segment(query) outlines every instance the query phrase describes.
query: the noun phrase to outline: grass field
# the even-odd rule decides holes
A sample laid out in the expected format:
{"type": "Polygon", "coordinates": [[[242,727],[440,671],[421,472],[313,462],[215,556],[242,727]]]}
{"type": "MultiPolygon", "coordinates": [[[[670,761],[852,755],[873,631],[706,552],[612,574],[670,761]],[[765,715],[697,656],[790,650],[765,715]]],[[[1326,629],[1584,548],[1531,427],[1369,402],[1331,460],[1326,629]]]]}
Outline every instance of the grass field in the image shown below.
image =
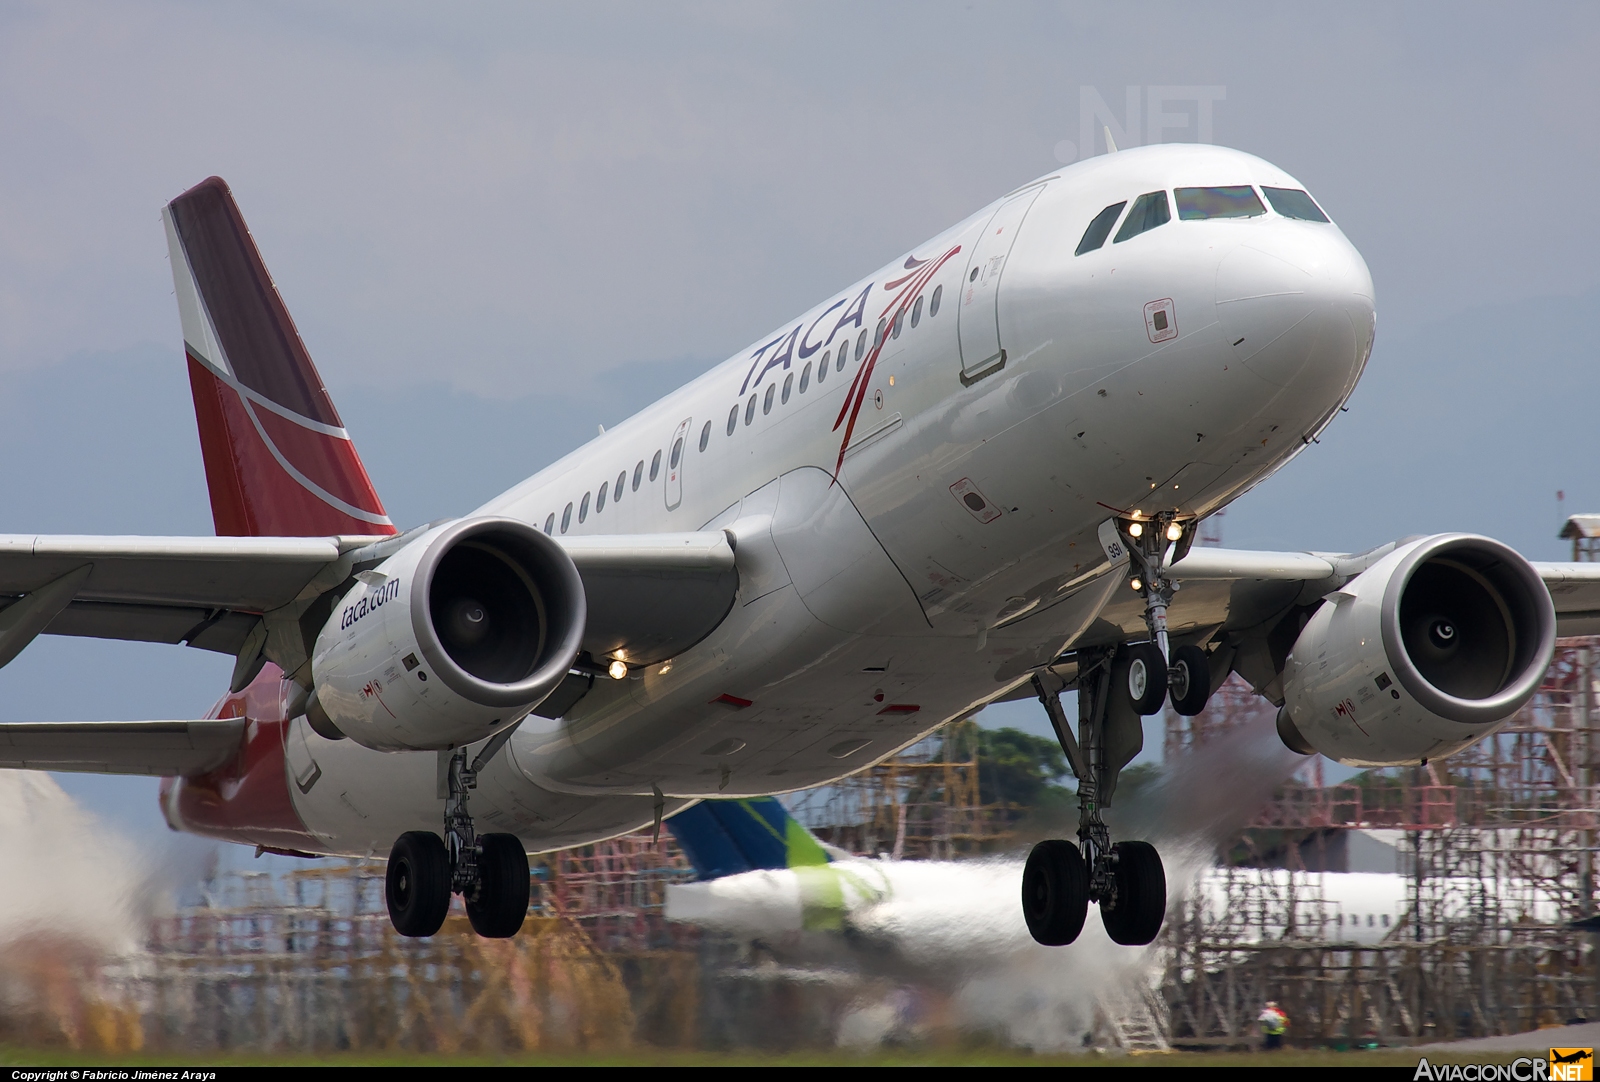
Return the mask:
{"type": "MultiPolygon", "coordinates": [[[[400,1052],[384,1055],[330,1053],[325,1055],[226,1055],[167,1053],[108,1058],[63,1050],[29,1050],[0,1047],[0,1067],[114,1067],[337,1066],[800,1066],[1107,1066],[1176,1068],[1257,1067],[1414,1067],[1420,1057],[1418,1052],[1397,1049],[1351,1052],[1290,1049],[1272,1053],[1171,1053],[1127,1056],[1035,1055],[1006,1050],[922,1049],[886,1050],[855,1054],[837,1050],[787,1053],[707,1052],[634,1050],[616,1054],[561,1054],[506,1057],[419,1055],[400,1052]]],[[[1430,1063],[1511,1061],[1516,1053],[1469,1056],[1428,1054],[1430,1063]]]]}

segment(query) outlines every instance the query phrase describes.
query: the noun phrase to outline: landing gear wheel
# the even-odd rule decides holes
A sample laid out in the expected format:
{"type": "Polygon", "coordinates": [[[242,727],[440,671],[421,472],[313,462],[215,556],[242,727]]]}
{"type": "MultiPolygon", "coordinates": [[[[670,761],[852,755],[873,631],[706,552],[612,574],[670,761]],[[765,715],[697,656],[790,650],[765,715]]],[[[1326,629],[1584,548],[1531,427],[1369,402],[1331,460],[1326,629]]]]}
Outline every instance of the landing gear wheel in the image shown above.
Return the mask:
{"type": "Polygon", "coordinates": [[[530,894],[529,864],[522,843],[514,834],[483,834],[479,840],[482,849],[477,862],[480,883],[475,900],[467,900],[465,907],[474,932],[485,938],[510,938],[520,930],[528,909],[530,894]]]}
{"type": "Polygon", "coordinates": [[[1114,942],[1124,945],[1144,945],[1153,941],[1161,929],[1166,907],[1166,883],[1161,859],[1153,846],[1143,841],[1121,841],[1111,848],[1117,859],[1113,865],[1116,888],[1116,905],[1110,909],[1101,904],[1102,921],[1109,936],[1114,942]]]}
{"type": "Polygon", "coordinates": [[[1126,692],[1136,713],[1142,715],[1153,715],[1160,711],[1166,698],[1168,687],[1167,665],[1159,647],[1153,641],[1128,645],[1119,650],[1112,671],[1114,693],[1126,692]]]}
{"type": "Polygon", "coordinates": [[[1089,888],[1086,865],[1076,844],[1063,840],[1045,840],[1034,846],[1026,862],[1022,879],[1022,902],[1025,919],[1032,937],[1042,945],[1057,946],[1071,943],[1079,936],[1086,919],[1089,888]]]}
{"type": "Polygon", "coordinates": [[[1169,684],[1172,707],[1181,716],[1195,716],[1205,708],[1211,690],[1209,664],[1206,654],[1198,646],[1185,645],[1174,649],[1169,666],[1169,684]]]}
{"type": "Polygon", "coordinates": [[[427,937],[436,934],[442,926],[449,907],[451,888],[451,870],[449,856],[439,835],[424,831],[412,831],[401,835],[391,851],[386,872],[386,902],[393,926],[400,935],[410,937],[427,937]]]}

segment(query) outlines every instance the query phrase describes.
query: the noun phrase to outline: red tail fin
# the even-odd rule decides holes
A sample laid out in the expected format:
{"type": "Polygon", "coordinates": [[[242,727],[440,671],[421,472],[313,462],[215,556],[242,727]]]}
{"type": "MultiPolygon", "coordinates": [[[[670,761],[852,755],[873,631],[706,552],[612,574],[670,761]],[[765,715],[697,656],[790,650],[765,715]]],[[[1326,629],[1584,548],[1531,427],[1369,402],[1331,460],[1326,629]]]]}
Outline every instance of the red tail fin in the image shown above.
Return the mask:
{"type": "Polygon", "coordinates": [[[225,182],[213,176],[172,201],[163,213],[182,324],[191,383],[216,532],[228,536],[317,536],[341,534],[392,534],[396,532],[271,279],[225,182]]]}

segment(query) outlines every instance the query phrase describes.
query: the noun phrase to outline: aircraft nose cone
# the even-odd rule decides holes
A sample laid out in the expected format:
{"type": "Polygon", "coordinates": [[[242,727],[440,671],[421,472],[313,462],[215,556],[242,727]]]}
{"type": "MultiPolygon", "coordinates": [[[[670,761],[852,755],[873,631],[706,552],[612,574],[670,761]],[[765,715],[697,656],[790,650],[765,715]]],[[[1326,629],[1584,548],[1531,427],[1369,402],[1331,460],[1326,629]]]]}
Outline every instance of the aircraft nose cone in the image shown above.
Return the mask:
{"type": "Polygon", "coordinates": [[[1219,261],[1216,284],[1216,306],[1220,325],[1233,356],[1265,380],[1285,388],[1312,375],[1314,383],[1352,384],[1365,360],[1372,338],[1374,306],[1371,277],[1358,252],[1333,227],[1318,223],[1283,222],[1231,250],[1219,261]]]}

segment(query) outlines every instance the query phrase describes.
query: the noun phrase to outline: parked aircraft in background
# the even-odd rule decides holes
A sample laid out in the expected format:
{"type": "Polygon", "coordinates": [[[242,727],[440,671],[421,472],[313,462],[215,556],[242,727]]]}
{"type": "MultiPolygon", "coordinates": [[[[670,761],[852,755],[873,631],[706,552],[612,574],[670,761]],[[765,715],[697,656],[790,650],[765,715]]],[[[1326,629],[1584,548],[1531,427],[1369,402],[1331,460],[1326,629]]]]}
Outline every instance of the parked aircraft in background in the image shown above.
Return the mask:
{"type": "Polygon", "coordinates": [[[1171,703],[1191,715],[1230,671],[1282,707],[1278,731],[1291,747],[1365,765],[1442,758],[1492,731],[1535,692],[1558,632],[1600,628],[1600,564],[1534,566],[1500,542],[1459,533],[1409,539],[1352,555],[1190,549],[1199,522],[1281,467],[1335,418],[1366,364],[1374,333],[1374,290],[1364,261],[1298,180],[1262,159],[1220,147],[1165,144],[1096,157],[1024,185],[792,319],[710,371],[463,518],[396,530],[223,182],[213,177],[173,200],[163,214],[217,537],[0,537],[0,664],[42,632],[180,643],[237,657],[229,689],[205,720],[0,725],[0,766],[163,774],[162,807],[172,827],[289,854],[389,854],[387,902],[402,934],[431,935],[457,891],[480,934],[514,935],[528,905],[527,852],[580,844],[660,822],[703,798],[770,794],[826,783],[895,752],[943,723],[1005,696],[1038,694],[1081,785],[1078,839],[1038,845],[1021,876],[1025,921],[1040,943],[1072,942],[1094,901],[1112,941],[1140,945],[1157,935],[1167,900],[1162,860],[1146,841],[1113,838],[1101,814],[1142,740],[1140,718],[1171,703]],[[1078,687],[1076,732],[1058,698],[1078,687]]]}
{"type": "MultiPolygon", "coordinates": [[[[950,969],[962,977],[986,966],[1004,966],[1014,954],[1038,949],[1016,904],[1026,862],[1012,857],[985,857],[951,861],[907,861],[853,856],[824,846],[774,798],[705,801],[667,822],[699,879],[666,887],[666,918],[759,941],[780,952],[827,957],[833,944],[810,933],[836,933],[864,948],[885,952],[897,964],[950,969]]],[[[1284,939],[1333,945],[1367,946],[1410,939],[1416,881],[1403,874],[1372,872],[1309,872],[1274,869],[1204,867],[1193,878],[1187,905],[1199,900],[1205,921],[1224,939],[1230,911],[1239,911],[1239,942],[1284,939]]],[[[1464,884],[1451,880],[1445,893],[1464,907],[1486,890],[1508,911],[1546,923],[1561,919],[1560,898],[1536,883],[1519,881],[1464,884]]],[[[1444,916],[1468,921],[1472,915],[1464,910],[1444,916]]]]}

